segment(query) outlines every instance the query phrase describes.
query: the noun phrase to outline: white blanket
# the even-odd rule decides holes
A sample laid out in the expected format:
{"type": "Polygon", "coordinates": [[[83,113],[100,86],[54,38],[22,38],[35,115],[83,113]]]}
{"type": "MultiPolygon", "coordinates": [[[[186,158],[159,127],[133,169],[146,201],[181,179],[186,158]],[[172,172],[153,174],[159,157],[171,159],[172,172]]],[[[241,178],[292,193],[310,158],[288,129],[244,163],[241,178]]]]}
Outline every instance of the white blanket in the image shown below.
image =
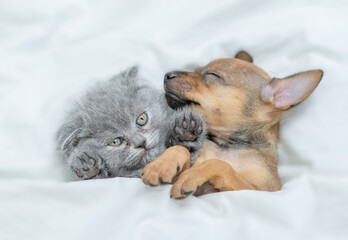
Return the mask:
{"type": "Polygon", "coordinates": [[[71,0],[50,1],[40,0],[25,1],[5,0],[0,2],[0,240],[25,239],[257,239],[348,239],[348,101],[347,92],[348,82],[346,69],[348,54],[347,1],[259,1],[255,0],[195,1],[180,0],[172,1],[93,1],[71,0]],[[125,68],[136,64],[140,66],[142,75],[161,89],[163,76],[168,71],[203,65],[216,58],[231,57],[242,48],[253,54],[255,63],[273,76],[282,77],[310,69],[321,68],[325,73],[321,83],[310,98],[287,114],[282,123],[279,147],[279,166],[282,188],[280,192],[235,191],[190,198],[184,201],[176,201],[169,198],[170,186],[151,188],[146,186],[138,179],[118,178],[67,183],[61,180],[59,168],[55,162],[54,134],[70,102],[98,79],[105,79],[125,68]]]}

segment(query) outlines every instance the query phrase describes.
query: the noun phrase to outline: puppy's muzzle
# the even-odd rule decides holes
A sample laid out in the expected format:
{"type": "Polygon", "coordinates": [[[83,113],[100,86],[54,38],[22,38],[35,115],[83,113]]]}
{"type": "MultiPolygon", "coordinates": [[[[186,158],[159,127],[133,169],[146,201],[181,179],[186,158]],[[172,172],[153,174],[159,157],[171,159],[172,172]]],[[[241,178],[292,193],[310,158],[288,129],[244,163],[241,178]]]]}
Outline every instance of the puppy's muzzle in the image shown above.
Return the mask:
{"type": "Polygon", "coordinates": [[[198,105],[200,104],[186,97],[185,94],[186,92],[191,90],[192,89],[192,85],[185,79],[186,78],[188,73],[186,72],[173,71],[165,74],[164,79],[164,87],[166,94],[165,94],[167,102],[170,107],[174,109],[184,107],[184,106],[194,104],[194,105],[198,105]]]}
{"type": "Polygon", "coordinates": [[[166,92],[168,92],[179,95],[185,94],[183,93],[192,89],[192,86],[186,78],[187,78],[189,73],[187,72],[172,71],[165,74],[164,79],[164,88],[166,92]]]}
{"type": "Polygon", "coordinates": [[[168,83],[167,82],[183,75],[184,75],[184,72],[174,71],[170,72],[169,72],[165,74],[164,79],[164,83],[168,83]]]}

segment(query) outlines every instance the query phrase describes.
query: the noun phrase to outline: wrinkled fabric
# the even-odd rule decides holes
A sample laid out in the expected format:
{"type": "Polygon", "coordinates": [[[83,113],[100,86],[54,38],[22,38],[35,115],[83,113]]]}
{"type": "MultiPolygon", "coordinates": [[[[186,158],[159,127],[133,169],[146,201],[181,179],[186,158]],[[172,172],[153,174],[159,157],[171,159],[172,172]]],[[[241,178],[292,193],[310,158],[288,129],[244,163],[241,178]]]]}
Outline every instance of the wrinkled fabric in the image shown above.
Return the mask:
{"type": "Polygon", "coordinates": [[[42,0],[24,1],[0,1],[0,239],[250,239],[348,239],[348,133],[347,58],[348,52],[347,1],[227,1],[111,1],[86,1],[76,0],[46,1],[42,0]],[[150,188],[137,179],[120,178],[74,182],[65,182],[55,154],[54,135],[69,104],[94,82],[108,78],[131,65],[138,65],[142,76],[161,89],[164,73],[172,70],[191,70],[216,58],[231,57],[240,49],[246,50],[254,57],[254,63],[274,77],[283,77],[311,69],[324,69],[324,78],[310,98],[287,113],[281,123],[279,150],[279,171],[283,189],[279,192],[239,191],[218,193],[176,201],[169,198],[170,186],[150,188]]]}

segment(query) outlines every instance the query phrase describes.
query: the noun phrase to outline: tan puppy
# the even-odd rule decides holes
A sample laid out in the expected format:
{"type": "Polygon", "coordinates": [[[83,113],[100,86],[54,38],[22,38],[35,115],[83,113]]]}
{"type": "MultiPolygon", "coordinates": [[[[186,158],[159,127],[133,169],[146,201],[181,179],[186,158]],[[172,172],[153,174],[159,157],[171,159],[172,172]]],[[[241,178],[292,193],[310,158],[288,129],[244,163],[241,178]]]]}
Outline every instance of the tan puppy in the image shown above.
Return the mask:
{"type": "Polygon", "coordinates": [[[208,136],[203,149],[193,166],[189,169],[189,153],[186,149],[176,146],[170,148],[158,159],[144,168],[142,180],[148,185],[159,185],[164,182],[174,182],[170,195],[176,199],[183,199],[192,194],[198,195],[214,191],[225,191],[247,189],[270,191],[280,190],[280,184],[277,167],[277,145],[280,119],[287,110],[305,100],[313,91],[321,80],[323,73],[320,69],[300,73],[284,78],[273,78],[261,69],[252,63],[252,58],[245,52],[239,52],[235,58],[215,60],[194,72],[171,72],[166,74],[164,86],[168,103],[172,108],[188,107],[202,114],[208,127],[208,136]]]}

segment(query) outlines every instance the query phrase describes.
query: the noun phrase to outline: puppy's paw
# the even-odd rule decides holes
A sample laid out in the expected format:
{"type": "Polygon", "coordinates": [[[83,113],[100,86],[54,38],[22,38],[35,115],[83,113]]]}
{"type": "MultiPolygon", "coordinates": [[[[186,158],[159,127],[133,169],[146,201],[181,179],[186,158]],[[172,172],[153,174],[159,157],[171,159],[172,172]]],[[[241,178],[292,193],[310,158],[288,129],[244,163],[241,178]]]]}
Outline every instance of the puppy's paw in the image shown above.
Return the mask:
{"type": "Polygon", "coordinates": [[[206,182],[206,180],[199,170],[194,168],[191,168],[182,173],[172,187],[171,192],[171,198],[178,200],[182,200],[193,194],[198,191],[201,186],[206,182]]]}
{"type": "Polygon", "coordinates": [[[142,180],[146,185],[155,186],[172,183],[180,173],[189,167],[190,162],[190,155],[189,151],[185,148],[181,146],[174,146],[169,148],[156,160],[150,163],[144,167],[142,174],[142,180]]]}
{"type": "Polygon", "coordinates": [[[82,180],[86,180],[94,178],[105,178],[109,177],[108,168],[104,160],[100,157],[99,156],[95,158],[89,156],[89,155],[85,153],[81,155],[82,156],[76,158],[74,163],[71,167],[72,171],[75,173],[78,178],[82,180]]]}
{"type": "Polygon", "coordinates": [[[186,110],[185,110],[175,119],[174,134],[174,140],[180,142],[186,142],[184,141],[192,142],[196,141],[198,137],[202,135],[203,133],[204,124],[202,119],[200,115],[192,111],[186,110]]]}
{"type": "Polygon", "coordinates": [[[144,167],[142,174],[142,180],[146,185],[153,186],[157,186],[171,183],[176,175],[181,172],[182,166],[177,165],[179,164],[178,163],[169,161],[165,161],[157,160],[155,161],[150,163],[144,167]]]}

